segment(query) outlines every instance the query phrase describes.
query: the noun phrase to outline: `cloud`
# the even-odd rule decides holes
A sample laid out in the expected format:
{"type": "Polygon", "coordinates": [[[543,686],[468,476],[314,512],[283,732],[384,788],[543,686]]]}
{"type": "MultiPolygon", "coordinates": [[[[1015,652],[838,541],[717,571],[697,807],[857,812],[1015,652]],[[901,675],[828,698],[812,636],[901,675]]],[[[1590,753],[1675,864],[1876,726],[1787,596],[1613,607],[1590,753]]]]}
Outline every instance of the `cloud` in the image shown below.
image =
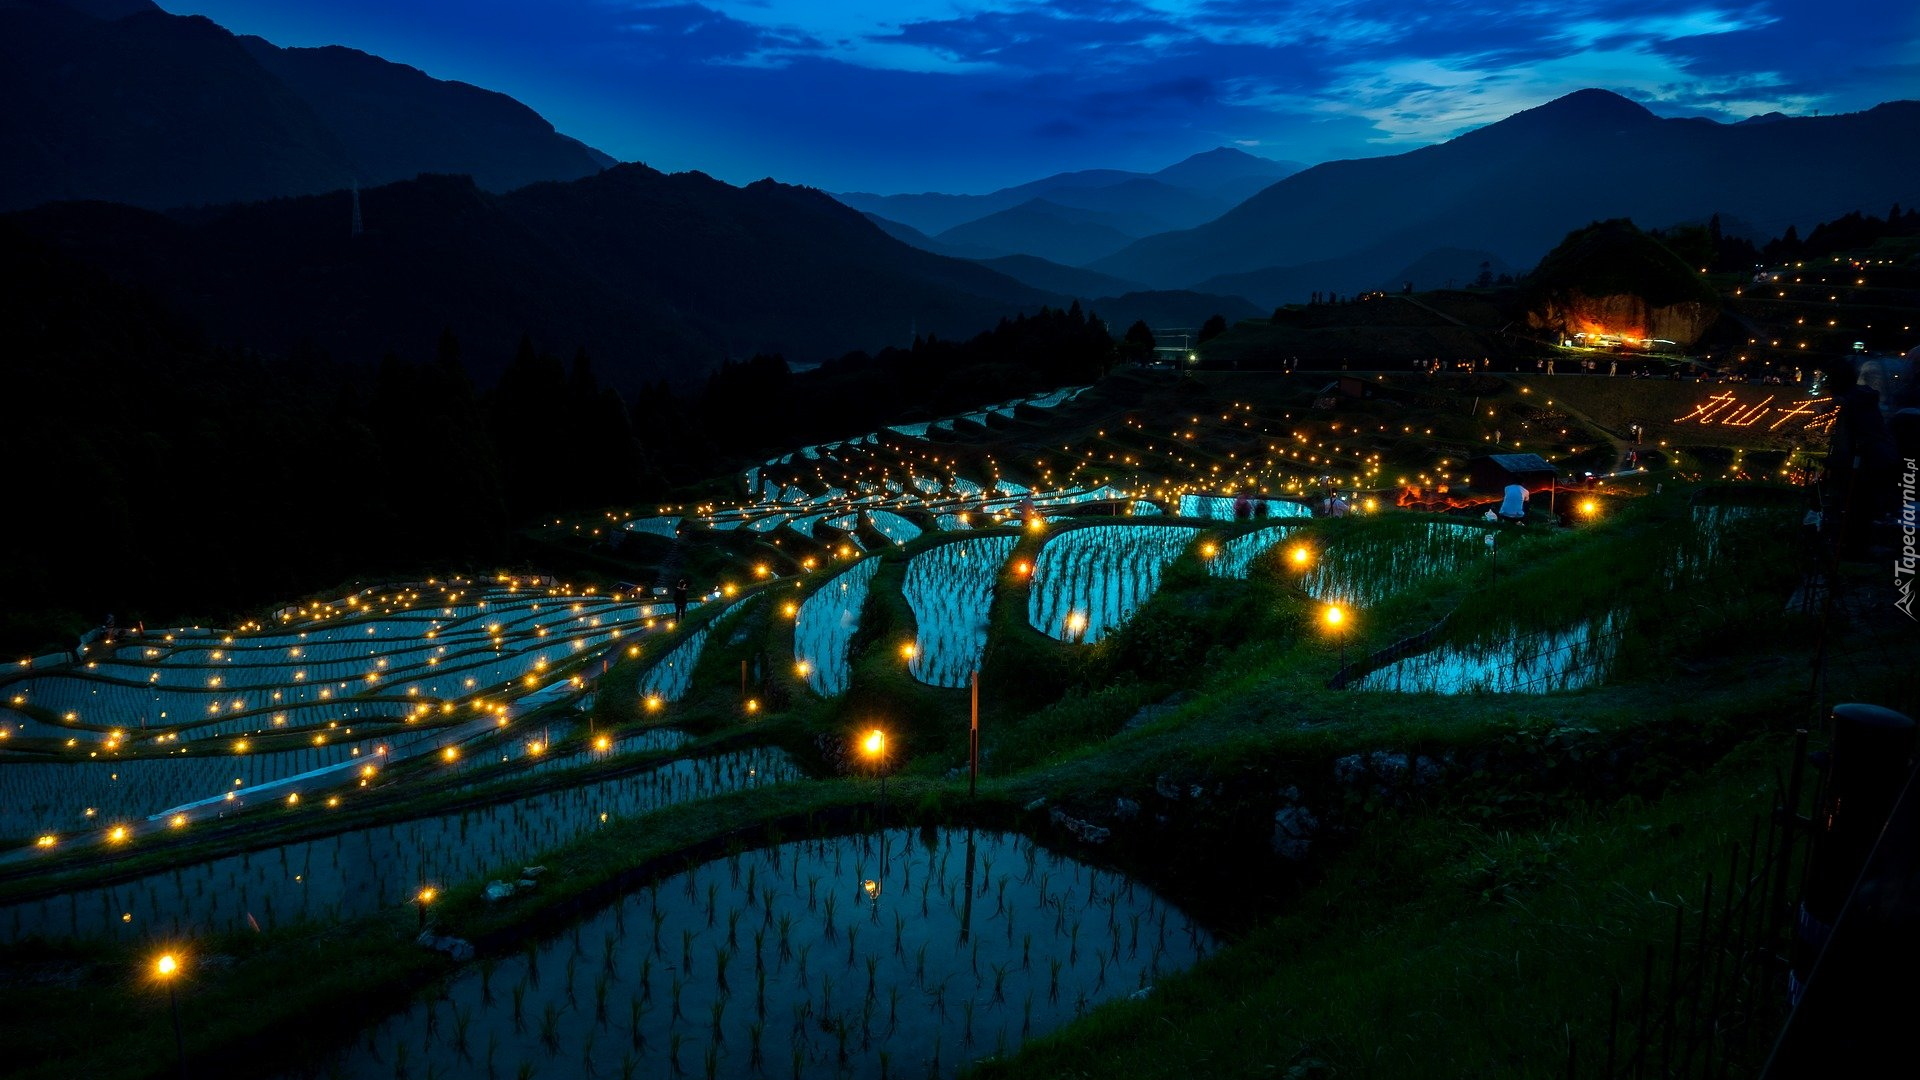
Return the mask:
{"type": "Polygon", "coordinates": [[[762,62],[770,58],[824,51],[827,44],[810,34],[793,27],[760,25],[734,18],[702,4],[670,0],[655,3],[641,0],[621,5],[626,17],[615,26],[633,48],[656,59],[699,62],[762,62]]]}
{"type": "Polygon", "coordinates": [[[1842,18],[1820,0],[1704,1],[1676,6],[1669,0],[1424,0],[988,0],[964,5],[942,0],[718,0],[705,3],[626,1],[615,6],[634,14],[626,29],[646,35],[661,54],[707,62],[778,66],[814,57],[876,70],[974,75],[986,80],[1054,76],[1145,101],[1148,86],[1192,75],[1237,88],[1236,101],[1250,107],[1307,109],[1381,118],[1377,138],[1390,143],[1422,138],[1497,119],[1504,104],[1537,104],[1559,91],[1600,84],[1653,102],[1729,113],[1756,103],[1789,107],[1821,97],[1817,83],[1845,83],[1848,63],[1817,43],[1838,38],[1859,57],[1895,62],[1884,50],[1913,37],[1920,15],[1886,12],[1883,19],[1842,18]],[[1398,83],[1408,100],[1384,103],[1398,83]],[[1358,88],[1365,100],[1343,100],[1358,88]]]}
{"type": "Polygon", "coordinates": [[[1450,137],[1583,88],[1600,87],[1618,90],[1658,111],[1673,113],[1716,113],[1731,119],[1768,111],[1803,113],[1812,107],[1813,99],[1792,89],[1778,74],[1762,72],[1701,78],[1675,57],[1640,43],[1611,49],[1586,49],[1548,60],[1504,68],[1481,64],[1471,57],[1440,60],[1405,60],[1385,65],[1351,68],[1321,91],[1312,102],[1294,99],[1290,105],[1365,118],[1375,128],[1377,142],[1420,146],[1450,137]]]}
{"type": "Polygon", "coordinates": [[[236,29],[299,45],[338,41],[516,95],[567,131],[621,156],[743,180],[770,174],[832,187],[983,189],[1089,164],[1150,170],[1210,146],[1243,144],[1275,157],[1316,160],[1392,152],[1450,136],[1590,85],[1616,90],[1662,113],[1734,119],[1756,112],[1848,111],[1914,93],[1920,82],[1920,4],[1904,0],[1100,0],[542,0],[272,0],[196,0],[195,6],[236,29]]]}

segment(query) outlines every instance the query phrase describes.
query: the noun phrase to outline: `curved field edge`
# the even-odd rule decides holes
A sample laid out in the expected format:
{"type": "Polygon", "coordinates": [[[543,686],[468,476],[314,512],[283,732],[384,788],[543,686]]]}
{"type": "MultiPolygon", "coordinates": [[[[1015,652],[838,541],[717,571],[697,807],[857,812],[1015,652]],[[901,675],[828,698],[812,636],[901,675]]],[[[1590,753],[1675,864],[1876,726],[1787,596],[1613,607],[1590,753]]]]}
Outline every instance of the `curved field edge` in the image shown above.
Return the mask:
{"type": "MultiPolygon", "coordinates": [[[[1117,829],[1113,844],[1074,853],[1135,874],[1207,924],[1232,932],[1250,901],[1261,910],[1293,897],[1279,923],[1254,929],[1189,975],[1169,979],[1146,1003],[1110,1005],[1055,1039],[1101,1038],[1110,1014],[1168,1016],[1180,1003],[1230,993],[1236,973],[1267,967],[1242,950],[1291,949],[1289,929],[1337,918],[1312,902],[1317,889],[1420,888],[1434,892],[1428,903],[1444,911],[1449,891],[1422,879],[1438,873],[1425,858],[1387,857],[1402,846],[1460,845],[1482,806],[1522,822],[1545,809],[1606,820],[1609,812],[1582,799],[1580,778],[1608,759],[1602,744],[1645,745],[1631,785],[1656,794],[1698,764],[1708,768],[1707,784],[1679,797],[1711,806],[1723,784],[1711,752],[1668,758],[1656,743],[1699,748],[1697,722],[1716,705],[1730,710],[1719,719],[1728,739],[1749,740],[1757,726],[1783,727],[1797,705],[1774,699],[1765,716],[1742,712],[1740,700],[1696,703],[1686,714],[1605,737],[1597,731],[1577,736],[1595,741],[1584,768],[1547,779],[1512,771],[1501,793],[1532,797],[1482,804],[1466,785],[1425,795],[1429,806],[1351,808],[1350,833],[1309,871],[1261,858],[1265,829],[1245,829],[1251,806],[1263,804],[1274,785],[1323,778],[1355,743],[1316,739],[1281,750],[1223,752],[1196,777],[1211,796],[1181,812],[1185,851],[1169,862],[1163,837],[1147,826],[1117,829]],[[1413,809],[1435,810],[1434,838],[1408,841],[1404,826],[1413,809]]],[[[342,1036],[287,1035],[319,1027],[300,1021],[326,1015],[331,1031],[348,1031],[397,1007],[453,969],[449,962],[412,944],[415,913],[405,908],[334,926],[208,937],[196,946],[194,975],[181,989],[191,1060],[257,1061],[261,1075],[325,1051],[342,1036]]],[[[477,882],[454,888],[435,908],[440,931],[474,940],[484,956],[549,931],[631,887],[725,851],[816,832],[863,827],[878,797],[871,780],[787,784],[678,806],[614,825],[541,856],[549,870],[539,890],[500,907],[486,905],[477,882]]],[[[166,1070],[172,1042],[162,1001],[143,977],[149,950],[94,945],[22,947],[8,956],[5,1035],[31,1067],[23,1076],[139,1077],[166,1070]],[[122,1037],[103,1042],[47,1016],[85,1017],[89,1009],[58,1007],[66,995],[83,996],[120,1017],[122,1037]],[[75,982],[46,981],[57,970],[75,982]]],[[[892,787],[889,820],[919,824],[977,824],[1072,842],[1036,798],[1076,807],[1130,797],[1155,806],[1151,779],[1192,758],[1184,741],[1163,733],[1138,745],[1124,770],[1084,765],[986,785],[972,804],[952,785],[904,777],[892,787]]],[[[1650,810],[1691,821],[1696,809],[1660,810],[1650,810]]],[[[1390,924],[1401,915],[1374,907],[1390,924]]],[[[1644,795],[1618,804],[1631,812],[1644,795]]],[[[1153,1075],[1128,1068],[1107,1075],[1153,1075]]],[[[1630,847],[1645,838],[1623,833],[1630,847]]],[[[1044,1041],[1031,1054],[1052,1053],[1044,1041]]],[[[1738,781],[1751,786],[1752,767],[1738,781]]]]}
{"type": "MultiPolygon", "coordinates": [[[[1646,655],[1634,680],[1585,694],[1452,700],[1326,692],[1333,649],[1311,636],[1250,645],[1209,665],[1200,698],[1134,730],[1066,740],[1014,775],[990,776],[976,807],[957,796],[964,786],[904,776],[894,783],[894,814],[923,823],[977,822],[1060,839],[1078,821],[1113,830],[1099,852],[1210,924],[1241,931],[1245,943],[1273,940],[1272,952],[1241,954],[1239,941],[1193,975],[1164,982],[1169,995],[1205,979],[1192,1001],[1234,984],[1217,964],[1270,965],[1297,937],[1261,938],[1275,911],[1286,928],[1349,936],[1367,928],[1390,940],[1431,943],[1435,928],[1480,921],[1486,888],[1438,872],[1435,858],[1407,859],[1401,849],[1451,856],[1445,865],[1514,864],[1537,863],[1525,840],[1697,796],[1701,805],[1753,786],[1714,759],[1808,717],[1805,672],[1795,664],[1811,647],[1785,624],[1769,639],[1721,642],[1694,620],[1665,628],[1693,642],[1688,655],[1646,655]],[[1387,796],[1338,780],[1341,759],[1384,753],[1457,765],[1445,782],[1387,796]],[[1306,861],[1278,863],[1270,851],[1274,804],[1292,789],[1333,824],[1306,861]],[[1680,666],[1694,694],[1679,702],[1669,681],[1680,666]],[[1517,837],[1475,847],[1475,829],[1517,837]],[[1373,919],[1340,923],[1330,902],[1373,919]],[[1393,905],[1365,907],[1369,888],[1393,905]],[[1347,880],[1348,893],[1314,891],[1347,880]]],[[[199,975],[182,1007],[220,1012],[189,1056],[270,1049],[263,1033],[321,1013],[346,1025],[386,1009],[353,1002],[369,990],[387,1005],[433,983],[446,963],[411,946],[411,908],[335,928],[210,940],[214,953],[249,960],[199,975]],[[287,971],[298,973],[290,1007],[261,1018],[232,1015],[262,1008],[235,988],[261,995],[287,971]],[[385,973],[359,965],[354,949],[387,959],[385,973]],[[323,959],[336,956],[360,978],[338,980],[323,959]]],[[[554,876],[521,907],[485,908],[474,885],[454,890],[439,910],[447,928],[497,948],[609,895],[638,862],[654,857],[680,866],[712,845],[755,844],[771,821],[788,830],[860,813],[875,798],[871,781],[833,781],[733,796],[650,815],[544,856],[554,876]]],[[[167,1070],[171,1038],[153,990],[139,986],[143,955],[122,948],[44,948],[8,954],[9,1037],[52,1062],[33,1075],[140,1075],[167,1070]],[[78,1028],[30,1029],[54,995],[87,991],[124,1016],[147,1053],[92,1047],[78,1028]]],[[[1482,581],[1466,575],[1424,584],[1370,612],[1370,632],[1382,636],[1473,602],[1482,581]]],[[[1367,1070],[1348,1045],[1366,1025],[1335,1018],[1284,1028],[1299,1044],[1261,1043],[1277,1064],[1338,1062],[1367,1070]]],[[[1559,581],[1587,543],[1610,539],[1607,563],[1624,559],[1650,521],[1528,541],[1544,564],[1541,581],[1559,581]]],[[[1394,953],[1361,948],[1353,973],[1335,985],[1354,1017],[1364,1001],[1396,1001],[1394,953]]],[[[1724,638],[1757,603],[1778,612],[1780,597],[1762,589],[1749,603],[1694,617],[1724,638]]],[[[1211,1026],[1182,1052],[1226,1072],[1242,1071],[1211,1026]]],[[[1507,1007],[1458,986],[1432,1003],[1442,1017],[1507,1007]]],[[[1595,901],[1613,886],[1580,873],[1524,874],[1595,901]]],[[[1112,1075],[1156,1075],[1164,1046],[1141,1043],[1137,1060],[1117,1061],[1112,1075]]],[[[802,709],[791,727],[821,735],[849,718],[844,711],[802,709]]],[[[1024,612],[1024,584],[1009,570],[997,589],[995,612],[1024,612]]],[[[1077,670],[1058,644],[1031,630],[1033,652],[1071,679],[1077,670]]],[[[1183,602],[1176,574],[1206,575],[1191,553],[1175,563],[1157,601],[1183,602]]],[[[1550,621],[1594,585],[1582,584],[1571,596],[1546,598],[1529,615],[1550,621]]],[[[1834,652],[1868,675],[1891,677],[1870,649],[1834,652]]],[[[1594,833],[1589,847],[1624,852],[1647,835],[1594,833]]],[[[876,680],[902,666],[879,647],[869,657],[876,680]]],[[[1006,706],[999,716],[1012,731],[1039,719],[1006,706]]],[[[1474,1073],[1525,1069],[1505,1059],[1472,1063],[1474,1073]]],[[[1338,948],[1322,944],[1309,958],[1338,968],[1338,948]]],[[[1166,1016],[1150,996],[1133,1018],[1166,1016]]],[[[932,773],[942,764],[923,754],[912,771],[932,773]]],[[[1485,600],[1479,620],[1496,622],[1498,601],[1485,600]]],[[[878,620],[869,640],[884,645],[888,620],[878,620]]],[[[1675,802],[1671,821],[1699,815],[1675,802]]],[[[1305,1007],[1269,996],[1281,1012],[1305,1007]]],[[[1056,1039],[1086,1038],[1077,1026],[1056,1039]]]]}

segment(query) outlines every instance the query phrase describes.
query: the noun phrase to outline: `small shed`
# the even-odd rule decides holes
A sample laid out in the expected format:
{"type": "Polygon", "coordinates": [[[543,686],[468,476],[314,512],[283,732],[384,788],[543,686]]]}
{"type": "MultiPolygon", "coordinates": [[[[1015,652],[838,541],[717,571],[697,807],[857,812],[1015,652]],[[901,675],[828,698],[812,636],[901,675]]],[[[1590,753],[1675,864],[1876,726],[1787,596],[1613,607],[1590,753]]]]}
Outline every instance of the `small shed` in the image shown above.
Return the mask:
{"type": "Polygon", "coordinates": [[[1537,454],[1525,453],[1487,455],[1468,462],[1469,481],[1472,488],[1480,491],[1499,492],[1511,484],[1519,484],[1531,491],[1546,489],[1554,483],[1556,472],[1555,467],[1537,454]]]}

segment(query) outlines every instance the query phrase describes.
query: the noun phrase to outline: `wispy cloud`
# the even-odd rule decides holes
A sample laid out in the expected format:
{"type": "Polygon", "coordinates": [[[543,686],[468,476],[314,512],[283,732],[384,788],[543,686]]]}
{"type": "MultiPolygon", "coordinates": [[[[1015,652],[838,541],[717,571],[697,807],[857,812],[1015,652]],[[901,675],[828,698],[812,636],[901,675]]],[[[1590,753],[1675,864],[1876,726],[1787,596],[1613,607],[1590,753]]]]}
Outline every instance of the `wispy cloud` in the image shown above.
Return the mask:
{"type": "Polygon", "coordinates": [[[771,174],[841,187],[929,184],[976,189],[1094,163],[1148,169],[1208,147],[1235,143],[1306,161],[1388,152],[1450,136],[1589,85],[1613,89],[1664,113],[1736,118],[1758,112],[1847,111],[1920,92],[1920,3],[1895,0],[1053,0],[408,0],[179,0],[181,10],[202,10],[235,29],[300,44],[340,41],[518,95],[565,129],[623,156],[745,179],[771,174]]]}

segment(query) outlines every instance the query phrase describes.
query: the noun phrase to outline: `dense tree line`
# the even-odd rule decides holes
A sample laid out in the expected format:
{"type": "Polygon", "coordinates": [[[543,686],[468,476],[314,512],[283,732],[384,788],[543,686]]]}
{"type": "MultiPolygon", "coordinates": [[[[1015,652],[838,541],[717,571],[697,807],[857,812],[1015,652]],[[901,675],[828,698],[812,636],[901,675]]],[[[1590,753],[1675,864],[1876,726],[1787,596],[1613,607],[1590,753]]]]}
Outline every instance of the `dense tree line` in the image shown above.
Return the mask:
{"type": "MultiPolygon", "coordinates": [[[[794,371],[782,357],[764,355],[722,365],[708,380],[696,410],[715,457],[707,466],[728,464],[729,455],[791,448],[803,444],[861,434],[878,424],[925,420],[1022,395],[1098,379],[1114,363],[1114,344],[1104,324],[1083,312],[1077,301],[1068,309],[1042,308],[1035,314],[1002,319],[992,328],[962,342],[921,336],[909,347],[884,349],[876,354],[853,352],[803,371],[794,371]]],[[[643,402],[642,408],[657,411],[659,402],[643,402]]],[[[659,387],[642,399],[667,393],[659,387]]]]}
{"type": "Polygon", "coordinates": [[[1780,235],[1760,243],[1724,230],[1720,215],[1714,214],[1705,225],[1689,225],[1656,230],[1650,232],[1695,267],[1709,267],[1715,272],[1742,272],[1758,266],[1800,261],[1869,248],[1882,239],[1920,236],[1920,210],[1905,210],[1896,202],[1882,218],[1856,210],[1831,221],[1820,223],[1803,239],[1796,225],[1791,225],[1780,235]]]}
{"type": "Polygon", "coordinates": [[[0,226],[0,273],[16,286],[0,292],[0,320],[10,339],[0,451],[12,472],[7,528],[0,535],[0,648],[24,650],[95,624],[109,611],[122,620],[225,617],[234,610],[366,577],[498,566],[513,558],[516,529],[544,518],[605,506],[631,506],[785,448],[1097,377],[1113,359],[1105,327],[1076,308],[1010,319],[966,342],[928,338],[874,355],[854,353],[798,373],[772,355],[721,366],[698,391],[649,384],[629,399],[601,382],[586,351],[564,360],[524,339],[497,386],[482,391],[468,377],[457,332],[444,332],[434,356],[351,365],[316,355],[274,357],[210,346],[198,329],[141,292],[124,288],[8,227],[0,226]]]}

